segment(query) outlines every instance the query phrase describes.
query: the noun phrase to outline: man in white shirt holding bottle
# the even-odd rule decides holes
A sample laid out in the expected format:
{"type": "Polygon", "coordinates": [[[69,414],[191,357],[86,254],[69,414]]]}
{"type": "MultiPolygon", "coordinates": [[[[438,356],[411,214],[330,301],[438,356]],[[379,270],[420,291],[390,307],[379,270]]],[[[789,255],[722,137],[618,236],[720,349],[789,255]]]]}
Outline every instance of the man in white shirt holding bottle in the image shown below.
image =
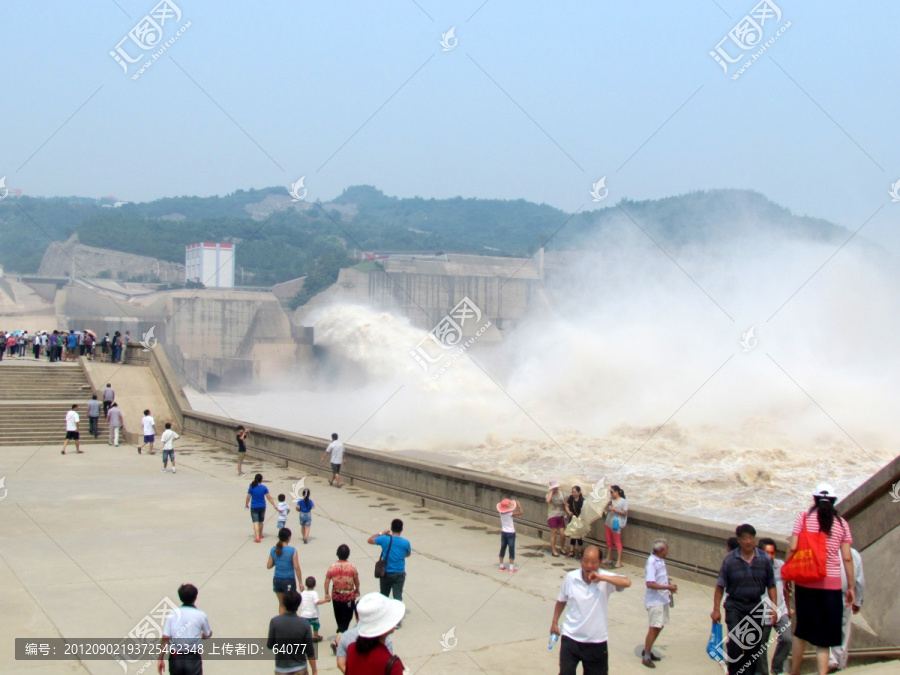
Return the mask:
{"type": "Polygon", "coordinates": [[[588,546],[583,553],[580,569],[573,570],[566,575],[555,607],[550,632],[552,636],[561,636],[560,659],[560,675],[575,675],[578,663],[582,663],[584,675],[608,675],[608,632],[607,628],[608,600],[613,591],[621,591],[630,586],[632,582],[626,577],[598,571],[600,567],[600,550],[595,546],[588,546]],[[560,631],[559,620],[565,608],[566,616],[560,631]]]}
{"type": "Polygon", "coordinates": [[[669,583],[665,559],[668,553],[668,542],[663,539],[657,539],[654,543],[652,553],[649,557],[645,566],[645,593],[644,604],[648,612],[649,626],[642,655],[642,663],[646,668],[656,668],[654,661],[662,660],[653,654],[652,647],[664,627],[669,621],[669,607],[671,603],[671,594],[677,592],[677,585],[669,583]]]}

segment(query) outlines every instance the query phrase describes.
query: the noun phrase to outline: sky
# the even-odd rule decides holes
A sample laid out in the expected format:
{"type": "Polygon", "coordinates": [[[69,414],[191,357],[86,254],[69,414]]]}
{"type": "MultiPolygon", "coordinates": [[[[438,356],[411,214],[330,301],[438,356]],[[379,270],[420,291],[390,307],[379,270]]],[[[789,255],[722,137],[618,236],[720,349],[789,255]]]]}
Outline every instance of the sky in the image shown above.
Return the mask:
{"type": "Polygon", "coordinates": [[[146,201],[166,196],[227,194],[236,190],[304,182],[308,199],[329,201],[350,185],[371,184],[394,196],[524,199],[572,211],[715,188],[753,189],[797,213],[828,219],[900,253],[899,206],[888,193],[900,177],[900,92],[896,85],[898,3],[877,0],[864,3],[711,0],[671,3],[576,3],[404,0],[378,2],[155,3],[151,0],[95,0],[81,3],[4,2],[0,54],[4,65],[4,95],[0,100],[0,172],[8,187],[32,196],[115,196],[122,201],[146,201]],[[605,175],[608,196],[594,203],[590,187],[605,175]],[[732,60],[726,73],[709,53],[718,47],[732,60]],[[765,44],[765,51],[742,72],[737,69],[765,44]],[[153,62],[151,55],[165,42],[165,51],[153,62]]]}

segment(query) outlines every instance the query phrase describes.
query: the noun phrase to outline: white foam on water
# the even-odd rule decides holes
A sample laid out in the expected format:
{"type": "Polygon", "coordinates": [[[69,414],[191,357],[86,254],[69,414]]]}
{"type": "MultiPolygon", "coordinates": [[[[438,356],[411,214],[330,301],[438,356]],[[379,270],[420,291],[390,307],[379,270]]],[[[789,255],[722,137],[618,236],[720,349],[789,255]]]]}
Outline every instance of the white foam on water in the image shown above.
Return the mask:
{"type": "Polygon", "coordinates": [[[478,340],[436,380],[410,354],[427,334],[399,314],[353,305],[332,305],[312,317],[316,343],[327,353],[315,377],[303,381],[289,375],[256,395],[189,393],[196,409],[253,423],[324,437],[337,430],[345,442],[378,449],[432,451],[457,458],[461,466],[542,484],[551,477],[589,489],[599,478],[622,486],[633,503],[735,524],[749,520],[759,528],[785,534],[816,483],[827,480],[845,495],[896,455],[898,288],[897,275],[866,250],[847,248],[809,279],[836,248],[835,244],[759,239],[722,249],[679,251],[681,270],[652,246],[621,240],[602,256],[559,272],[547,285],[548,302],[503,336],[501,345],[478,340]],[[756,347],[745,353],[739,341],[755,325],[756,347]]]}

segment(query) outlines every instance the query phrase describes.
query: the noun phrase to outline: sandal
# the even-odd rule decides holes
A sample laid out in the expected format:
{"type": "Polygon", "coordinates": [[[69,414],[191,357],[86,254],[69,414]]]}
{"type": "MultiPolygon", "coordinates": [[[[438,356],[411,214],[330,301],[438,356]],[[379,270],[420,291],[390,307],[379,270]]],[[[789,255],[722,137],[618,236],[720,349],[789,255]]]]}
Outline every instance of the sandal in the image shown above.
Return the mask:
{"type": "Polygon", "coordinates": [[[337,645],[335,642],[331,642],[330,645],[333,655],[335,655],[336,657],[337,645]]]}
{"type": "Polygon", "coordinates": [[[551,552],[553,557],[560,557],[559,553],[555,551],[553,551],[551,552]]]}

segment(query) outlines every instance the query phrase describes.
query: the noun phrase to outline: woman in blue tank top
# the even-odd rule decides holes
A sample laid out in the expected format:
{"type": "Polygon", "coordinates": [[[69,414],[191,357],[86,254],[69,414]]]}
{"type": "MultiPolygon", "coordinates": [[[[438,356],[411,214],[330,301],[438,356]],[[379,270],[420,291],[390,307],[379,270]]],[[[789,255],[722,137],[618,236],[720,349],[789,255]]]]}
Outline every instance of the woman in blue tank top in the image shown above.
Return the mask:
{"type": "Polygon", "coordinates": [[[278,543],[271,549],[267,564],[267,569],[275,569],[273,581],[273,589],[278,599],[279,605],[279,615],[286,612],[283,601],[284,595],[289,590],[297,590],[297,578],[303,579],[296,549],[289,545],[292,534],[290,528],[282,528],[278,534],[278,543]]]}

